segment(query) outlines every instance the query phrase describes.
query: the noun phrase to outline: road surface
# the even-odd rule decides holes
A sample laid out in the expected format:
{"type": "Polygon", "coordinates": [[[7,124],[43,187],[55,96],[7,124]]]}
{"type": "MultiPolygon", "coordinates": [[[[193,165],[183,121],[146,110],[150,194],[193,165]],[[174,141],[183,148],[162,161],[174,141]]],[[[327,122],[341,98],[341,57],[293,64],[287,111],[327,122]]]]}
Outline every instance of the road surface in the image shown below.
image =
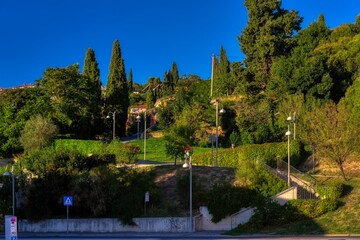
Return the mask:
{"type": "MultiPolygon", "coordinates": [[[[130,232],[122,233],[68,233],[70,234],[62,233],[18,233],[18,240],[33,240],[37,239],[42,240],[76,239],[89,240],[114,240],[118,239],[125,240],[136,240],[145,239],[149,240],[172,239],[183,239],[194,240],[205,239],[228,240],[234,240],[238,239],[243,240],[249,239],[260,240],[272,240],[276,239],[283,240],[343,240],[360,239],[360,235],[349,236],[343,235],[329,236],[331,235],[321,235],[291,236],[269,235],[246,235],[232,236],[222,235],[222,232],[214,232],[202,231],[204,232],[186,233],[134,233],[130,232]]],[[[0,234],[0,239],[5,239],[4,234],[0,234]]]]}

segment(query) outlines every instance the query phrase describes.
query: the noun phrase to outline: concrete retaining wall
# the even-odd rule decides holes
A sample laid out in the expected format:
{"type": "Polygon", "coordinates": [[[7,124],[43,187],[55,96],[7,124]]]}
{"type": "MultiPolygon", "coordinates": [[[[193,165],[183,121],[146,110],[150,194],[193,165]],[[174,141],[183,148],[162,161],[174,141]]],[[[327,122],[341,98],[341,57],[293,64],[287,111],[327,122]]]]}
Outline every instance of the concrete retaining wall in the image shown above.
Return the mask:
{"type": "Polygon", "coordinates": [[[19,232],[67,232],[67,227],[69,232],[121,232],[125,231],[140,232],[189,232],[189,218],[183,217],[175,217],[173,218],[135,218],[134,221],[138,226],[134,226],[122,225],[122,223],[116,219],[111,219],[107,218],[103,219],[69,219],[69,224],[67,225],[67,219],[51,219],[33,223],[23,220],[19,221],[18,228],[19,226],[19,232]]]}

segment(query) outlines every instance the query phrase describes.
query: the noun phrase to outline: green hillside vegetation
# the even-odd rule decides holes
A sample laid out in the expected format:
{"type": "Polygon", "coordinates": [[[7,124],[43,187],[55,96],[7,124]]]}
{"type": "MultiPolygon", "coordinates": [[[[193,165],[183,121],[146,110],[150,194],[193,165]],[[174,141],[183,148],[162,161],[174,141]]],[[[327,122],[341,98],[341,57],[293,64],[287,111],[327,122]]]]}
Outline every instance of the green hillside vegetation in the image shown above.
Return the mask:
{"type": "MultiPolygon", "coordinates": [[[[359,187],[354,175],[358,174],[360,147],[360,15],[352,22],[329,29],[324,15],[320,15],[317,20],[301,29],[302,18],[296,10],[283,9],[279,0],[244,0],[249,15],[247,25],[237,38],[245,59],[240,62],[229,62],[225,48],[221,46],[219,55],[213,58],[213,79],[204,79],[192,74],[180,74],[175,61],[162,77],[150,77],[145,84],[136,83],[131,71],[127,76],[119,40],[114,40],[106,88],[102,87],[95,50],[87,49],[82,72],[79,64],[63,67],[49,67],[31,88],[4,89],[0,93],[0,158],[11,158],[17,179],[16,190],[24,200],[19,202],[18,217],[36,220],[63,216],[62,195],[72,194],[80,207],[73,213],[80,217],[116,217],[131,225],[133,216],[141,216],[143,212],[143,193],[150,190],[153,201],[152,215],[179,215],[187,203],[183,200],[173,200],[185,203],[178,208],[173,203],[166,203],[167,210],[160,209],[164,193],[156,180],[163,171],[165,176],[179,175],[172,186],[173,194],[186,193],[186,170],[181,168],[185,147],[192,146],[195,171],[205,169],[210,172],[229,167],[236,173],[235,183],[207,186],[197,194],[195,207],[207,203],[216,221],[242,207],[251,205],[264,206],[247,226],[238,231],[262,231],[252,226],[269,227],[264,219],[290,230],[297,231],[292,225],[283,225],[293,221],[304,221],[308,224],[317,222],[315,231],[334,232],[358,231],[349,225],[350,218],[358,216],[348,210],[356,200],[353,194],[358,192],[359,187]],[[328,186],[327,181],[315,180],[317,189],[332,189],[325,200],[313,202],[293,202],[282,208],[266,201],[268,195],[283,189],[282,181],[276,180],[260,166],[265,163],[274,168],[279,160],[287,161],[289,155],[292,166],[313,170],[306,173],[309,178],[314,179],[310,174],[333,175],[341,179],[341,184],[328,186]],[[124,143],[120,139],[135,139],[138,123],[135,117],[140,116],[141,126],[152,127],[147,130],[146,160],[171,163],[163,168],[133,168],[135,162],[144,158],[144,139],[124,143]],[[339,199],[331,196],[339,196],[344,183],[353,188],[339,199]],[[230,196],[220,205],[213,196],[230,196]],[[164,135],[160,138],[151,138],[151,133],[160,130],[164,135]],[[214,151],[218,144],[218,161],[214,163],[214,151]],[[316,208],[315,215],[308,214],[316,208]]],[[[9,179],[2,175],[0,182],[4,184],[4,191],[0,191],[0,214],[10,213],[9,179]]],[[[213,181],[205,179],[194,183],[194,189],[203,189],[200,184],[213,181]]],[[[10,170],[9,165],[0,168],[0,174],[10,170]]]]}

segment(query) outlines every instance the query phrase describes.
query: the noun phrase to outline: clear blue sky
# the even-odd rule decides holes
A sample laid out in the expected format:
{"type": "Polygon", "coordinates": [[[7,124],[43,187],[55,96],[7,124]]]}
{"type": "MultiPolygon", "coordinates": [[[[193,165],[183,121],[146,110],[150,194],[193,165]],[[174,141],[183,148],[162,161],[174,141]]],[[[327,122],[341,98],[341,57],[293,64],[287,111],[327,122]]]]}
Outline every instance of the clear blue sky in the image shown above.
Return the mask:
{"type": "MultiPolygon", "coordinates": [[[[173,62],[177,63],[180,75],[185,74],[195,74],[206,80],[211,76],[211,55],[219,53],[220,47],[224,46],[230,61],[242,61],[244,57],[241,52],[237,38],[247,21],[247,11],[243,4],[245,0],[0,0],[0,87],[9,87],[32,83],[42,77],[43,73],[47,67],[65,67],[78,62],[82,70],[86,50],[90,48],[94,49],[101,73],[101,81],[105,85],[107,81],[108,71],[113,41],[119,39],[127,73],[132,67],[134,82],[145,83],[150,76],[163,78],[164,72],[170,69],[173,62]]],[[[360,12],[360,5],[359,0],[283,0],[283,8],[298,10],[304,18],[303,27],[307,26],[323,12],[328,27],[335,27],[344,23],[354,23],[356,17],[360,12]]]]}

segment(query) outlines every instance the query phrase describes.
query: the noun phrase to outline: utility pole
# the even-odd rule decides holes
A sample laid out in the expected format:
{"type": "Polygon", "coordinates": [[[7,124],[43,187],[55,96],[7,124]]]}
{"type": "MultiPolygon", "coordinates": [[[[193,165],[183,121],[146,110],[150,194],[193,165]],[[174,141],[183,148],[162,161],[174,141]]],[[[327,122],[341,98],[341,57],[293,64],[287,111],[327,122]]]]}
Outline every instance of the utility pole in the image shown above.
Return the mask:
{"type": "Polygon", "coordinates": [[[213,95],[213,90],[214,74],[214,70],[215,60],[215,56],[216,55],[212,54],[212,62],[211,77],[211,84],[210,97],[214,96],[213,95]]]}

